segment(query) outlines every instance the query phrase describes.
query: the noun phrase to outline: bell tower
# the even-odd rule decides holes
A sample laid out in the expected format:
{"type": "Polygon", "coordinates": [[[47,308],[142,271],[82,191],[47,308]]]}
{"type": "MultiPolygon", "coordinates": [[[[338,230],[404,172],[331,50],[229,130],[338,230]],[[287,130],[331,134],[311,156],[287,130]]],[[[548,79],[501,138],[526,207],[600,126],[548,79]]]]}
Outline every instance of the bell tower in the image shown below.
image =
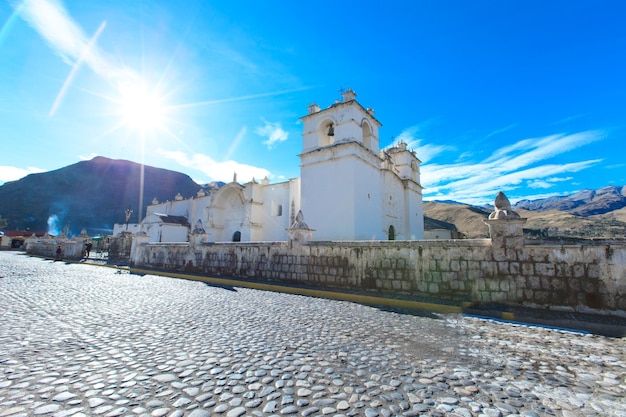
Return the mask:
{"type": "Polygon", "coordinates": [[[356,100],[356,93],[349,89],[342,92],[342,98],[323,110],[316,104],[309,105],[307,115],[301,118],[303,125],[303,150],[299,156],[301,160],[301,209],[309,224],[317,229],[316,240],[353,240],[386,239],[386,232],[382,226],[381,191],[382,185],[380,171],[381,166],[378,130],[382,124],[375,118],[373,109],[363,107],[356,100]]]}
{"type": "Polygon", "coordinates": [[[308,115],[301,118],[304,123],[303,136],[303,153],[319,148],[337,143],[353,141],[359,143],[377,155],[379,151],[378,129],[382,125],[374,118],[374,110],[370,108],[364,109],[356,100],[356,94],[353,90],[349,89],[342,92],[342,101],[337,100],[334,104],[323,110],[315,103],[308,106],[308,115]]]}

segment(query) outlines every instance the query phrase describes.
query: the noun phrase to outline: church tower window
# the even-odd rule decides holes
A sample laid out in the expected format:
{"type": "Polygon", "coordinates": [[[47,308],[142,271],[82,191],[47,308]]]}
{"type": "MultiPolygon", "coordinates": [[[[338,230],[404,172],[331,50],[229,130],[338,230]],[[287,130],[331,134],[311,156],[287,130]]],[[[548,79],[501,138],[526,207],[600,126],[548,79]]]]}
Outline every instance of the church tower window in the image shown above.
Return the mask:
{"type": "Polygon", "coordinates": [[[362,126],[362,131],[363,143],[366,148],[372,150],[372,131],[371,127],[367,121],[363,121],[362,126]]]}
{"type": "Polygon", "coordinates": [[[335,134],[335,125],[332,120],[326,120],[320,124],[320,128],[318,132],[318,143],[319,147],[331,145],[335,142],[334,138],[335,134]]]}

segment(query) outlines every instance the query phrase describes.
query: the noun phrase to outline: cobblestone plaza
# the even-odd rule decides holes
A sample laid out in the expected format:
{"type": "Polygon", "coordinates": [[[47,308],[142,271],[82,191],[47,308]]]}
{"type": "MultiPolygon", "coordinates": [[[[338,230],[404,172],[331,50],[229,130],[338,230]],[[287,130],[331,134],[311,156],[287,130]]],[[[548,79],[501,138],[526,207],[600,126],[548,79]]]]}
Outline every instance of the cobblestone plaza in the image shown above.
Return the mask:
{"type": "Polygon", "coordinates": [[[104,267],[31,258],[16,252],[0,252],[0,416],[230,416],[421,416],[626,416],[626,340],[466,317],[461,315],[403,314],[353,303],[235,287],[214,286],[201,282],[146,275],[139,276],[104,267]]]}

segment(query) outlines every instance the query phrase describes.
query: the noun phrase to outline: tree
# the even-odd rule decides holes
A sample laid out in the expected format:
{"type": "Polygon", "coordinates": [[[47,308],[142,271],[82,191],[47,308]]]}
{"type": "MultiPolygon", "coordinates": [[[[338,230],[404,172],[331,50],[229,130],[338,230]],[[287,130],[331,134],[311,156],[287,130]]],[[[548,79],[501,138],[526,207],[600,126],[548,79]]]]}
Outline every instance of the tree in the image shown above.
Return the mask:
{"type": "Polygon", "coordinates": [[[7,227],[8,223],[8,221],[0,216],[0,229],[3,229],[7,227]]]}

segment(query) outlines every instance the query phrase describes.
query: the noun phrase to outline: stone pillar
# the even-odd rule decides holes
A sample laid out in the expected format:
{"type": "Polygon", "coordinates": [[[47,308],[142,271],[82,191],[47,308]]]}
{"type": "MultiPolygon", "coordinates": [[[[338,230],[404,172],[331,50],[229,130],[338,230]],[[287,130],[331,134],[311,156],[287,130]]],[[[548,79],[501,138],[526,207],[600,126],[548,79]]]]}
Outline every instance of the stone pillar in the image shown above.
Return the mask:
{"type": "Polygon", "coordinates": [[[493,249],[500,248],[513,249],[517,250],[523,248],[524,244],[523,227],[527,219],[523,218],[516,219],[511,219],[507,220],[503,219],[489,219],[484,221],[488,226],[493,249]]]}
{"type": "Polygon", "coordinates": [[[209,241],[209,235],[203,227],[201,220],[198,220],[194,228],[189,235],[189,241],[191,245],[198,245],[209,241]]]}
{"type": "Polygon", "coordinates": [[[495,210],[490,214],[488,219],[483,221],[488,225],[493,249],[509,249],[518,250],[523,248],[524,244],[523,226],[527,219],[520,217],[518,213],[512,210],[508,198],[501,192],[499,192],[494,202],[495,210]]]}
{"type": "Polygon", "coordinates": [[[132,239],[130,251],[129,262],[131,265],[135,265],[140,260],[138,259],[141,255],[141,247],[149,242],[150,237],[144,232],[140,232],[133,236],[132,235],[132,239]]]}
{"type": "Polygon", "coordinates": [[[295,220],[291,227],[285,230],[289,233],[288,234],[289,246],[293,248],[301,245],[306,243],[312,239],[312,234],[316,229],[310,229],[305,222],[301,209],[297,215],[295,220]]]}

